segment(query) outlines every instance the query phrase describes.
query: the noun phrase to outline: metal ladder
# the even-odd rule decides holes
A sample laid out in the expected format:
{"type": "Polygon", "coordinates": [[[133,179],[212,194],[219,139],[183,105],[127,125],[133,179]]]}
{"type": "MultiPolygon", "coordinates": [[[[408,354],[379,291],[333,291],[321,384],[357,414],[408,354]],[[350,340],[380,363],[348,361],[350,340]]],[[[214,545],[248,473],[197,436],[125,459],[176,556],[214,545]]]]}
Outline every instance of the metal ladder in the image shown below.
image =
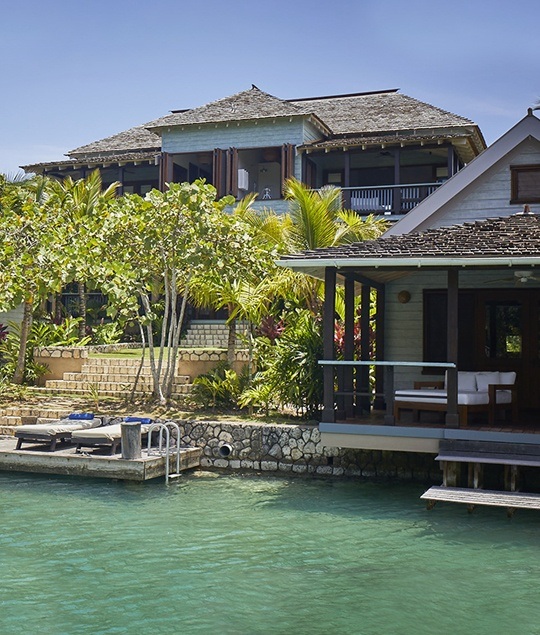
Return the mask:
{"type": "Polygon", "coordinates": [[[148,432],[148,437],[147,452],[148,456],[157,455],[165,457],[165,482],[168,483],[170,479],[181,477],[180,466],[180,429],[177,423],[171,422],[161,423],[163,422],[157,422],[150,425],[148,432]],[[170,428],[176,430],[176,472],[170,474],[169,467],[169,459],[171,452],[171,432],[170,428]],[[153,430],[159,430],[159,440],[158,447],[151,448],[152,434],[153,430]]]}

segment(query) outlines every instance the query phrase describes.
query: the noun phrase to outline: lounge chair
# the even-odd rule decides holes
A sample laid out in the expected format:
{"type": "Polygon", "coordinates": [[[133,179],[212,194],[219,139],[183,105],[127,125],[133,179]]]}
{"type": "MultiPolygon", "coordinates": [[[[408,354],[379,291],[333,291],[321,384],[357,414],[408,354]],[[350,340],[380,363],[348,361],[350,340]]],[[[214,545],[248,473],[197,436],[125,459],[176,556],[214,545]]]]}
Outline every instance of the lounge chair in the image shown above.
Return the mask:
{"type": "Polygon", "coordinates": [[[65,418],[47,423],[27,424],[19,426],[15,432],[15,436],[18,440],[16,450],[20,450],[23,442],[44,443],[49,443],[49,451],[54,451],[58,441],[64,442],[70,440],[73,432],[84,429],[88,429],[96,427],[102,424],[102,419],[94,416],[94,413],[72,413],[65,418]]]}
{"type": "MultiPolygon", "coordinates": [[[[105,447],[110,449],[110,454],[112,455],[118,452],[121,442],[121,423],[118,423],[90,429],[79,430],[73,433],[72,437],[72,442],[77,444],[76,451],[80,453],[81,447],[105,447]]],[[[141,433],[143,437],[147,434],[153,419],[141,417],[125,417],[124,422],[141,422],[141,433]]]]}

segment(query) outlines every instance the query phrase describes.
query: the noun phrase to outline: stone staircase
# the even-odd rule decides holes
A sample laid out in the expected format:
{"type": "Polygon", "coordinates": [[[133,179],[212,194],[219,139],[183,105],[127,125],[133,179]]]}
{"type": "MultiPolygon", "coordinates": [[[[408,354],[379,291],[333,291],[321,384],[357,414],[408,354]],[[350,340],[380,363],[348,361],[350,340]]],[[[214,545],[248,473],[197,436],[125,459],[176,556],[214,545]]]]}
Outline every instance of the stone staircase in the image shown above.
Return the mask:
{"type": "MultiPolygon", "coordinates": [[[[88,396],[94,392],[101,396],[113,396],[126,395],[131,392],[139,368],[140,360],[136,359],[104,358],[88,358],[81,368],[81,372],[65,372],[62,379],[53,379],[45,381],[45,387],[40,390],[49,394],[68,393],[78,395],[84,394],[88,396]]],[[[136,395],[149,395],[152,391],[152,377],[149,362],[145,362],[138,381],[136,395]]],[[[176,376],[173,381],[173,397],[189,393],[191,389],[190,377],[186,376],[176,376]]]]}
{"type": "MultiPolygon", "coordinates": [[[[228,325],[224,322],[197,320],[193,320],[186,335],[182,340],[180,344],[183,348],[227,348],[228,343],[229,329],[228,325]]],[[[245,333],[247,326],[244,322],[240,322],[236,324],[237,340],[237,346],[242,347],[243,344],[241,336],[245,333]]]]}

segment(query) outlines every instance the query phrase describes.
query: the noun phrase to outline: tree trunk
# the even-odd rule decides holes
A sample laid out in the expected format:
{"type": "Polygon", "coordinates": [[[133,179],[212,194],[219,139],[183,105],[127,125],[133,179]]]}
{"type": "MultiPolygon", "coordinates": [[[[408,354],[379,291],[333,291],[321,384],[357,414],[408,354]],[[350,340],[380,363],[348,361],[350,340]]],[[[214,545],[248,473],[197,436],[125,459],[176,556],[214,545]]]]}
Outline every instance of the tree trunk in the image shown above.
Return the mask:
{"type": "Polygon", "coordinates": [[[33,302],[31,299],[24,302],[24,309],[20,332],[20,341],[17,365],[13,377],[12,382],[15,384],[22,384],[24,379],[26,350],[28,337],[31,330],[32,322],[33,302]]]}
{"type": "Polygon", "coordinates": [[[236,319],[231,319],[228,323],[229,332],[228,333],[227,357],[228,365],[232,368],[235,361],[236,355],[236,319]]]}
{"type": "Polygon", "coordinates": [[[79,312],[81,320],[79,324],[79,338],[81,339],[86,336],[86,326],[87,298],[86,287],[84,283],[79,282],[78,285],[79,307],[79,312]]]}
{"type": "Polygon", "coordinates": [[[63,305],[62,302],[62,293],[54,293],[54,324],[61,324],[63,315],[62,314],[63,305]]]}

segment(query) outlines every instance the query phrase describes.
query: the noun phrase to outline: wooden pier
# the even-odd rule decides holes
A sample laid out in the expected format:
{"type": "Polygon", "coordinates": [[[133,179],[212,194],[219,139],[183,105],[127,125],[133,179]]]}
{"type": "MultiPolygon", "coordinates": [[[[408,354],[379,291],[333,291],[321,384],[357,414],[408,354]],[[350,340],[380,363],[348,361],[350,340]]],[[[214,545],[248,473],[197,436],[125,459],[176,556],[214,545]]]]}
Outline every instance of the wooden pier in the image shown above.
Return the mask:
{"type": "MultiPolygon", "coordinates": [[[[53,452],[48,451],[48,445],[35,446],[31,449],[15,450],[16,440],[12,438],[0,439],[0,471],[25,472],[66,475],[136,481],[143,481],[166,476],[165,456],[147,455],[144,450],[140,459],[123,459],[120,454],[116,455],[103,454],[98,451],[76,453],[74,446],[68,445],[53,452]]],[[[200,466],[201,448],[180,448],[180,472],[200,466]]],[[[176,471],[176,455],[174,451],[169,458],[170,471],[176,471]]]]}

